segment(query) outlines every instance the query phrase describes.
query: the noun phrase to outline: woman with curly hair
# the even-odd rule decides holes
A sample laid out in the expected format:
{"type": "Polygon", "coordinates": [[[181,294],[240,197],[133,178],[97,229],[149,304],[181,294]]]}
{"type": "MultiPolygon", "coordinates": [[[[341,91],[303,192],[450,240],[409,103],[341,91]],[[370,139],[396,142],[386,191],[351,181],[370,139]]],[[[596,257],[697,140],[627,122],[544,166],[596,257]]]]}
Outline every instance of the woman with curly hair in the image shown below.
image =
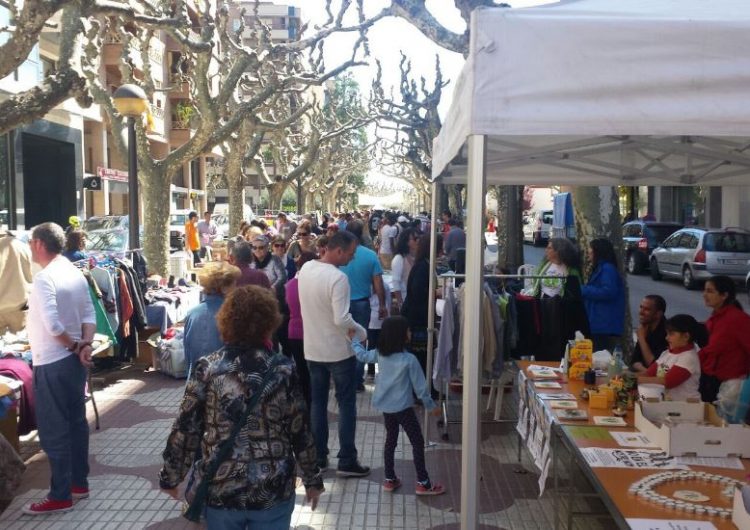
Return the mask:
{"type": "Polygon", "coordinates": [[[86,234],[83,230],[75,229],[68,232],[66,236],[65,248],[62,255],[72,262],[83,260],[87,257],[84,252],[86,240],[86,234]]]}
{"type": "Polygon", "coordinates": [[[188,516],[205,501],[208,528],[289,528],[295,504],[295,483],[297,466],[301,471],[307,499],[315,510],[320,494],[324,491],[323,482],[316,460],[316,452],[305,401],[300,390],[293,361],[271,350],[271,336],[281,321],[277,300],[266,288],[246,285],[231,292],[215,318],[225,347],[197,361],[194,378],[187,385],[179,413],[166,444],[163,467],[159,474],[160,488],[169,490],[176,488],[190,471],[191,476],[186,491],[186,497],[191,504],[188,516]]]}
{"type": "Polygon", "coordinates": [[[240,268],[225,262],[210,262],[198,272],[200,282],[205,296],[204,301],[189,311],[185,319],[184,336],[184,347],[186,362],[188,366],[188,378],[190,378],[194,364],[200,358],[221,348],[223,344],[216,323],[216,316],[224,301],[225,297],[234,287],[241,274],[240,268]]]}

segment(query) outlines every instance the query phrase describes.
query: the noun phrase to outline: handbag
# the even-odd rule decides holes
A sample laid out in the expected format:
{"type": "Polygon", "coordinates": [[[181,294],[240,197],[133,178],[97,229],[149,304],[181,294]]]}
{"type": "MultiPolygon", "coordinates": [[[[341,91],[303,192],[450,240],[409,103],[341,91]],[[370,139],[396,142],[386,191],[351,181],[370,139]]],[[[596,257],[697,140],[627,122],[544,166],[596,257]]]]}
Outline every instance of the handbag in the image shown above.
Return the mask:
{"type": "Polygon", "coordinates": [[[197,488],[193,498],[182,516],[193,522],[198,522],[203,514],[209,486],[220,465],[229,455],[239,432],[262,397],[270,386],[275,367],[287,361],[287,357],[277,352],[270,360],[268,368],[264,375],[261,383],[250,399],[241,418],[234,425],[229,437],[219,446],[215,457],[211,462],[206,472],[197,488]]]}

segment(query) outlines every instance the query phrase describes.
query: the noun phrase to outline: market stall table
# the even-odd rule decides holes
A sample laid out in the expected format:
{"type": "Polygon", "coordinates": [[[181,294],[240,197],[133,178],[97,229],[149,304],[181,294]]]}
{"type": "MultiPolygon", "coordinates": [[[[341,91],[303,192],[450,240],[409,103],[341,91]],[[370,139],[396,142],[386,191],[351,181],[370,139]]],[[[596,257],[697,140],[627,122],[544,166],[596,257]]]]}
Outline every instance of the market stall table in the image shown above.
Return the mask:
{"type": "MultiPolygon", "coordinates": [[[[582,381],[571,381],[565,376],[559,377],[560,389],[536,389],[527,368],[532,364],[556,367],[557,363],[518,361],[518,367],[525,375],[526,389],[534,399],[538,399],[548,415],[552,418],[551,433],[552,473],[554,481],[555,528],[559,528],[563,519],[567,520],[566,528],[570,528],[574,516],[599,516],[603,514],[573,511],[573,503],[576,498],[596,496],[601,500],[619,528],[631,528],[628,519],[687,520],[710,521],[718,530],[727,530],[736,528],[731,520],[715,516],[699,515],[657,505],[641,498],[628,491],[633,483],[643,478],[667,470],[651,469],[631,469],[607,467],[591,467],[581,451],[586,448],[625,449],[611,436],[610,432],[636,433],[633,411],[628,410],[625,419],[626,427],[607,427],[594,425],[594,416],[611,416],[611,411],[604,409],[592,409],[587,402],[578,397],[585,386],[582,381]],[[549,400],[539,400],[539,392],[559,393],[566,392],[576,396],[578,408],[587,412],[587,420],[564,420],[557,418],[551,408],[549,400]],[[562,494],[559,479],[559,466],[565,464],[568,469],[567,477],[573,477],[576,469],[580,470],[594,489],[594,494],[577,492],[573,481],[569,480],[566,492],[567,502],[561,502],[562,494]],[[562,449],[568,454],[569,458],[563,458],[562,449]],[[566,510],[565,516],[561,517],[560,509],[566,510]]],[[[734,469],[688,465],[690,470],[706,472],[743,481],[750,470],[750,459],[741,459],[743,469],[734,469]]],[[[733,500],[722,495],[721,484],[701,484],[700,490],[711,498],[707,505],[731,509],[733,500]]],[[[659,493],[670,496],[678,489],[694,489],[691,482],[680,481],[659,485],[659,493]]]]}

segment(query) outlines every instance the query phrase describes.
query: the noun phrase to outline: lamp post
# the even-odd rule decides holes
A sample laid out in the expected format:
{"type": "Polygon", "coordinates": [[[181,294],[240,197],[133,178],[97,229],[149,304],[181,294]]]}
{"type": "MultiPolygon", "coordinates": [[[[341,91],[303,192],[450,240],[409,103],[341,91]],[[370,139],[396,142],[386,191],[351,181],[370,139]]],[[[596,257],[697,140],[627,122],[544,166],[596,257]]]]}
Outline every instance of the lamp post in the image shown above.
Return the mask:
{"type": "Polygon", "coordinates": [[[140,248],[139,235],[139,210],[138,189],[136,132],[135,128],[136,118],[140,118],[147,110],[148,100],[144,91],[136,85],[126,84],[119,87],[113,95],[114,104],[118,112],[127,118],[128,122],[128,180],[129,202],[129,246],[131,251],[140,248]]]}

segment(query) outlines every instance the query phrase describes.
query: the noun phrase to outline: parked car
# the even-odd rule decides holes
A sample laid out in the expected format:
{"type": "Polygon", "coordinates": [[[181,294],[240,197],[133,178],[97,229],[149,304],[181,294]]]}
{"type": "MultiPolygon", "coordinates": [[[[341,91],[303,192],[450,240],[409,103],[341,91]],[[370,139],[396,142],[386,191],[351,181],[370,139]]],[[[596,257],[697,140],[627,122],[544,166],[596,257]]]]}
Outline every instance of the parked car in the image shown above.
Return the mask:
{"type": "MultiPolygon", "coordinates": [[[[121,228],[94,230],[87,231],[86,244],[85,252],[95,254],[102,253],[119,257],[127,257],[126,253],[130,249],[129,242],[129,232],[127,228],[121,228]]],[[[140,230],[141,240],[143,237],[143,228],[141,225],[140,230]]]]}
{"type": "Polygon", "coordinates": [[[738,228],[712,229],[690,227],[677,230],[652,252],[650,259],[651,278],[659,281],[663,276],[681,278],[684,286],[688,289],[694,289],[701,282],[714,275],[726,275],[738,282],[745,282],[750,269],[750,232],[738,228]]]}
{"type": "Polygon", "coordinates": [[[81,229],[86,232],[90,232],[104,230],[127,230],[129,224],[128,219],[128,215],[108,215],[104,216],[92,216],[82,221],[81,225],[81,229]]]}
{"type": "Polygon", "coordinates": [[[523,227],[523,233],[524,241],[531,242],[536,246],[540,246],[545,243],[549,239],[553,221],[553,210],[539,210],[524,218],[523,227]]]}
{"type": "Polygon", "coordinates": [[[649,257],[654,249],[660,245],[666,238],[682,227],[679,223],[636,220],[624,224],[622,228],[624,244],[624,261],[627,271],[632,274],[641,274],[649,265],[649,257]]]}
{"type": "Polygon", "coordinates": [[[170,237],[170,247],[173,249],[183,250],[185,246],[185,226],[187,222],[189,213],[194,210],[183,209],[185,210],[175,210],[170,213],[169,229],[170,237]]]}
{"type": "Polygon", "coordinates": [[[211,215],[212,221],[217,225],[218,236],[216,240],[220,240],[228,237],[229,231],[229,216],[224,214],[219,214],[215,213],[211,215]]]}

